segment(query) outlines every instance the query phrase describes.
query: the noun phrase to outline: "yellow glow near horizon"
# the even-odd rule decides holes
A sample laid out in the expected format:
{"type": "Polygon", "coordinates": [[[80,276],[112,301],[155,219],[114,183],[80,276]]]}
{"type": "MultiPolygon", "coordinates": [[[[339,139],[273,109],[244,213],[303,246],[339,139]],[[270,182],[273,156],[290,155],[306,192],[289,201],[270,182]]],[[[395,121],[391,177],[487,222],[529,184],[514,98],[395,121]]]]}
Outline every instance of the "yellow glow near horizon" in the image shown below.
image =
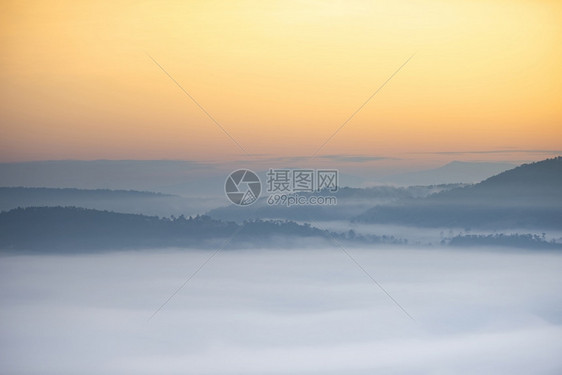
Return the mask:
{"type": "Polygon", "coordinates": [[[417,152],[505,149],[561,149],[562,132],[562,3],[551,1],[456,0],[446,1],[394,1],[25,1],[3,2],[0,9],[0,69],[1,93],[0,161],[72,158],[85,159],[101,158],[226,160],[240,151],[147,57],[148,52],[223,125],[249,153],[283,156],[309,155],[415,51],[413,60],[323,149],[322,153],[396,156],[417,152]]]}

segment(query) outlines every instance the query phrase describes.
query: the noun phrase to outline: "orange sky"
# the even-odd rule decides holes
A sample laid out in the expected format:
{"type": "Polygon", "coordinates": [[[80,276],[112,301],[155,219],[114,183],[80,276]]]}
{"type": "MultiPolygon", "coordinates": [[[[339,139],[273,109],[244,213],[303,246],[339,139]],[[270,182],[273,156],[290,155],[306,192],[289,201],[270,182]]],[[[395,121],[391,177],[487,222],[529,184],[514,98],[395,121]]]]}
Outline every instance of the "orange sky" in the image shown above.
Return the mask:
{"type": "Polygon", "coordinates": [[[146,55],[151,54],[249,153],[272,157],[311,155],[411,54],[417,54],[322,150],[320,154],[365,155],[406,159],[509,160],[541,159],[562,148],[562,1],[445,0],[441,1],[284,1],[3,1],[0,5],[0,162],[51,159],[180,159],[221,161],[242,158],[242,152],[146,55]],[[471,154],[432,154],[452,151],[479,151],[471,154]],[[515,152],[485,153],[480,152],[511,149],[515,152]]]}

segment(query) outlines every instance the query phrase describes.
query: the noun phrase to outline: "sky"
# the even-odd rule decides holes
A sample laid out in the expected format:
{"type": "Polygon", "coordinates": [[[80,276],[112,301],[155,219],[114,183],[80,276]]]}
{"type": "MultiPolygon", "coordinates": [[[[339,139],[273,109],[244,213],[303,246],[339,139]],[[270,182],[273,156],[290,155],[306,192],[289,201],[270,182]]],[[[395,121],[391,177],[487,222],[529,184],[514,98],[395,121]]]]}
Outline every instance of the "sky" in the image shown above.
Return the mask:
{"type": "Polygon", "coordinates": [[[234,159],[267,159],[331,155],[370,158],[369,163],[382,164],[398,160],[432,163],[451,160],[530,161],[560,154],[562,135],[562,3],[555,1],[494,0],[404,1],[221,1],[62,1],[3,1],[0,5],[0,162],[71,159],[166,159],[222,162],[234,159]],[[387,81],[383,88],[346,123],[347,119],[387,81]],[[216,123],[177,86],[190,94],[216,123]]]}

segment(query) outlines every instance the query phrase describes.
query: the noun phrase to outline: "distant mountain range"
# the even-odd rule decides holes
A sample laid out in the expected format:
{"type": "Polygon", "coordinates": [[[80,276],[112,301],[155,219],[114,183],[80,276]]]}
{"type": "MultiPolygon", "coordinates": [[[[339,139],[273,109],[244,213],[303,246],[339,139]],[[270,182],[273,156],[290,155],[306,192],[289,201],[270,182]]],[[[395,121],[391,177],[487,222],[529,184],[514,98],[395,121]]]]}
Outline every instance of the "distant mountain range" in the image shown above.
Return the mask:
{"type": "Polygon", "coordinates": [[[222,195],[226,172],[220,170],[213,164],[192,161],[172,160],[57,160],[51,161],[0,163],[0,186],[10,186],[62,188],[135,190],[152,191],[171,194],[190,195],[204,197],[222,195]]]}
{"type": "Polygon", "coordinates": [[[377,179],[381,182],[403,186],[420,185],[430,185],[456,183],[477,183],[489,177],[515,167],[515,165],[510,163],[478,162],[453,161],[445,165],[437,168],[389,175],[377,179]]]}
{"type": "Polygon", "coordinates": [[[525,164],[487,179],[477,184],[438,193],[423,199],[402,200],[394,204],[376,206],[357,216],[354,220],[369,223],[380,223],[427,227],[450,227],[500,229],[511,228],[539,228],[562,229],[562,156],[530,164],[525,164]]]}
{"type": "MultiPolygon", "coordinates": [[[[169,160],[56,160],[47,161],[0,163],[0,186],[11,187],[36,187],[93,189],[140,190],[195,197],[218,197],[224,195],[224,183],[228,174],[235,168],[248,168],[252,169],[252,165],[227,166],[195,161],[169,160]]],[[[357,187],[365,187],[366,181],[373,181],[379,184],[396,184],[401,186],[446,184],[451,183],[475,183],[514,166],[504,163],[463,162],[455,161],[435,169],[388,175],[376,174],[367,176],[368,170],[363,170],[361,176],[346,173],[345,168],[339,168],[340,186],[357,187]]],[[[266,166],[256,171],[264,183],[266,166]]],[[[272,165],[272,169],[280,166],[272,165]]]]}
{"type": "Polygon", "coordinates": [[[219,206],[222,202],[209,198],[188,198],[175,195],[133,190],[87,189],[65,188],[0,187],[0,211],[5,211],[20,207],[63,206],[71,206],[119,212],[164,216],[193,215],[204,213],[211,207],[219,206]]]}

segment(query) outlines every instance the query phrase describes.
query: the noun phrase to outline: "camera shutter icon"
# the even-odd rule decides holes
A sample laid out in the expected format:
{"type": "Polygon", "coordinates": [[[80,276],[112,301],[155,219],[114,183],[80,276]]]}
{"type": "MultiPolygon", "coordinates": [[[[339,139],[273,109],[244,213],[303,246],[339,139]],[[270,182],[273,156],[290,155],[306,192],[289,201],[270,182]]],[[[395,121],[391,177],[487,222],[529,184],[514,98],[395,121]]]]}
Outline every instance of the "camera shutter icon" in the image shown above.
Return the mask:
{"type": "Polygon", "coordinates": [[[261,193],[261,182],[257,174],[252,171],[245,169],[240,169],[231,173],[226,180],[225,185],[225,192],[229,200],[234,204],[241,206],[245,206],[253,204],[259,197],[261,193]]]}

